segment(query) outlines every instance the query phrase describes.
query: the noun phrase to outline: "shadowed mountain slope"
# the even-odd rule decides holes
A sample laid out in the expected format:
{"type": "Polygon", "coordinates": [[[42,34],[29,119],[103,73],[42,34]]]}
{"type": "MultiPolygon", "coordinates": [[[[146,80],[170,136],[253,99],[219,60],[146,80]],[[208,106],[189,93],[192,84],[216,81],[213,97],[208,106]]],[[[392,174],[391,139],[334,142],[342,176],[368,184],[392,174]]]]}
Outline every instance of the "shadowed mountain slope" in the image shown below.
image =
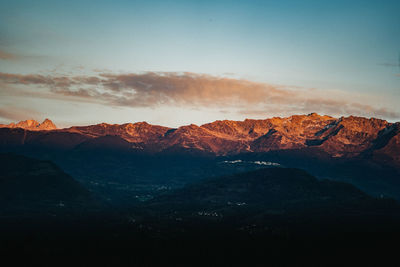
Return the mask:
{"type": "Polygon", "coordinates": [[[90,193],[79,183],[64,172],[52,162],[38,160],[22,156],[10,154],[0,154],[0,204],[2,211],[15,210],[24,210],[28,213],[37,211],[40,212],[45,212],[49,210],[68,209],[93,204],[93,200],[90,193]]]}
{"type": "Polygon", "coordinates": [[[318,180],[303,170],[286,168],[268,168],[254,171],[203,180],[168,194],[158,197],[151,201],[154,208],[160,205],[165,212],[169,211],[173,213],[180,211],[187,216],[193,214],[200,216],[208,216],[223,217],[244,214],[249,220],[249,216],[259,216],[263,215],[309,213],[321,216],[339,214],[344,214],[376,212],[385,207],[393,208],[397,205],[390,201],[374,199],[350,184],[325,180],[318,180]]]}

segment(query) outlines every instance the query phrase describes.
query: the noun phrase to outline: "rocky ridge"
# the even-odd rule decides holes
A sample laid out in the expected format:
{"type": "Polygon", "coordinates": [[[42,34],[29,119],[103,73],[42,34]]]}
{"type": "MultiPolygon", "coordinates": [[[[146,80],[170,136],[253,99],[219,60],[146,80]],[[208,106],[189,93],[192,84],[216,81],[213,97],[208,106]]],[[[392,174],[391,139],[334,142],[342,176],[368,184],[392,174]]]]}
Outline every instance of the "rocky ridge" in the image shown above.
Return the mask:
{"type": "Polygon", "coordinates": [[[4,124],[0,124],[0,128],[20,128],[28,130],[36,131],[49,130],[53,130],[57,129],[57,126],[50,120],[46,118],[42,123],[39,123],[38,121],[30,119],[29,120],[21,121],[17,123],[4,124]]]}
{"type": "MultiPolygon", "coordinates": [[[[110,124],[104,123],[87,126],[78,126],[62,129],[55,129],[55,125],[48,119],[39,125],[36,121],[28,121],[7,125],[2,127],[26,129],[26,133],[8,132],[0,133],[6,139],[10,136],[14,137],[14,143],[17,135],[24,140],[17,141],[21,144],[34,143],[40,140],[40,144],[46,144],[49,139],[52,144],[56,144],[58,136],[64,143],[68,141],[68,147],[82,146],[94,138],[100,138],[95,146],[101,146],[101,137],[108,136],[116,136],[125,142],[116,140],[118,147],[124,146],[128,149],[150,153],[197,153],[220,156],[251,152],[265,152],[277,150],[300,149],[317,149],[337,158],[348,158],[366,155],[378,161],[400,165],[400,124],[374,118],[366,118],[353,116],[337,118],[312,113],[307,115],[295,115],[284,118],[277,117],[261,120],[247,119],[243,121],[234,121],[226,120],[209,123],[199,126],[193,124],[175,128],[152,125],[145,122],[119,124],[110,124]],[[42,133],[30,134],[30,130],[37,131],[43,130],[53,130],[42,133]]],[[[112,147],[113,139],[107,139],[107,146],[112,147]]]]}

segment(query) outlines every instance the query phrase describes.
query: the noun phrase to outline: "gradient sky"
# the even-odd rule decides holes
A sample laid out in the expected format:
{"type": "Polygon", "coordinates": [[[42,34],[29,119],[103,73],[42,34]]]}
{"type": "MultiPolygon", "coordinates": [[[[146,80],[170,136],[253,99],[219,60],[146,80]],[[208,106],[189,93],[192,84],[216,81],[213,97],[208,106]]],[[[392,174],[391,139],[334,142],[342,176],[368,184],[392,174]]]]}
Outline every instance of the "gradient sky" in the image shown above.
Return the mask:
{"type": "Polygon", "coordinates": [[[102,122],[117,123],[142,121],[169,126],[176,126],[192,123],[200,124],[219,119],[263,118],[315,112],[336,116],[349,115],[373,116],[395,121],[400,120],[400,1],[148,1],[74,1],[37,1],[0,0],[0,123],[32,118],[39,120],[49,117],[59,126],[82,125],[102,122]]]}

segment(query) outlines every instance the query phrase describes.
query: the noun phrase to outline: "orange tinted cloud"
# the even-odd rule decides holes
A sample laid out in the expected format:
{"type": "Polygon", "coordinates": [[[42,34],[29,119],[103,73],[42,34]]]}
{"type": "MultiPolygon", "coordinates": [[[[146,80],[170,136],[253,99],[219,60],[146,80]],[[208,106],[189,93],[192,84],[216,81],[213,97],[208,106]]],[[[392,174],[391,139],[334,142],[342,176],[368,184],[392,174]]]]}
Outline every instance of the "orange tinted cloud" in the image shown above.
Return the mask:
{"type": "Polygon", "coordinates": [[[0,49],[0,60],[6,60],[15,59],[16,57],[16,55],[2,51],[0,49]]]}
{"type": "Polygon", "coordinates": [[[37,117],[41,115],[36,111],[30,109],[18,108],[10,106],[7,106],[0,108],[0,118],[4,119],[8,121],[16,121],[25,120],[26,118],[37,117]]]}
{"type": "Polygon", "coordinates": [[[287,97],[291,93],[277,86],[266,84],[256,83],[244,80],[240,80],[188,73],[145,73],[143,74],[123,74],[119,75],[109,74],[100,74],[107,80],[102,84],[112,92],[125,94],[124,98],[119,100],[124,105],[144,105],[171,104],[193,104],[206,105],[244,103],[252,104],[270,99],[287,97]]]}
{"type": "Polygon", "coordinates": [[[203,74],[185,73],[148,72],[144,73],[117,74],[109,73],[101,73],[96,76],[59,76],[27,75],[0,73],[0,82],[17,85],[25,85],[39,86],[46,89],[53,94],[73,100],[77,98],[81,101],[96,102],[109,105],[136,107],[153,107],[161,105],[199,107],[233,108],[243,113],[249,112],[254,113],[288,112],[292,113],[316,112],[335,115],[357,115],[382,117],[396,120],[400,115],[394,111],[369,104],[364,104],[361,99],[347,97],[345,93],[341,92],[336,93],[314,89],[304,89],[254,82],[246,80],[212,76],[203,74]]]}

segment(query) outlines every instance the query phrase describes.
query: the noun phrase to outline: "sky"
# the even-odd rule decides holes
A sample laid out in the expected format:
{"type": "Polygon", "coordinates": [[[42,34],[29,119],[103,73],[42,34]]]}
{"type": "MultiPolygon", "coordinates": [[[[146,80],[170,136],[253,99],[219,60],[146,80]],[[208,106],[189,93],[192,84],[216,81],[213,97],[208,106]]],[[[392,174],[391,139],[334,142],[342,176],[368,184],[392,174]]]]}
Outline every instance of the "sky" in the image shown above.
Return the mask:
{"type": "Polygon", "coordinates": [[[351,115],[382,118],[391,121],[400,121],[400,17],[400,1],[306,1],[217,1],[138,1],[106,0],[90,1],[0,0],[0,124],[21,120],[50,118],[60,127],[101,123],[121,123],[142,121],[173,127],[192,123],[199,124],[222,119],[239,120],[250,118],[258,119],[315,112],[338,117],[351,115]]]}

